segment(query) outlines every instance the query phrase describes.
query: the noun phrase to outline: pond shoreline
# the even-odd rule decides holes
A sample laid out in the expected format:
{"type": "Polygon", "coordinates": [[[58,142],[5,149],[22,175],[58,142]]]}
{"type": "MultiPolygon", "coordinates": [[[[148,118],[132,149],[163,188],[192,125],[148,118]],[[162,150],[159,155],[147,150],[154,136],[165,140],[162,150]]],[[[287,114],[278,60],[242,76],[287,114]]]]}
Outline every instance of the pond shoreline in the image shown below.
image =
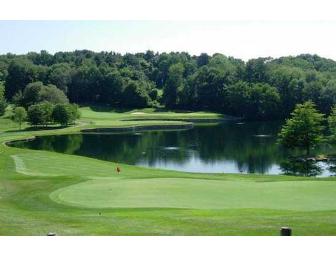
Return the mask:
{"type": "Polygon", "coordinates": [[[123,127],[111,127],[95,128],[81,129],[80,132],[84,134],[85,133],[95,133],[100,134],[109,133],[122,132],[143,131],[167,130],[185,130],[190,129],[194,127],[194,123],[188,123],[184,124],[179,124],[159,125],[155,124],[151,125],[145,125],[141,126],[141,125],[137,126],[123,127]]]}
{"type": "MultiPolygon", "coordinates": [[[[209,173],[235,173],[273,175],[281,175],[284,169],[281,165],[285,159],[279,156],[278,148],[273,146],[274,140],[273,136],[269,139],[255,138],[255,133],[266,133],[274,134],[278,124],[270,122],[247,122],[243,125],[239,125],[234,121],[218,122],[218,125],[205,125],[185,122],[145,123],[133,123],[129,126],[83,127],[75,132],[54,134],[50,138],[50,132],[39,135],[35,133],[36,141],[30,143],[31,137],[27,139],[15,139],[31,145],[25,149],[50,150],[60,152],[77,150],[71,154],[95,158],[112,162],[117,162],[151,168],[186,172],[209,173]],[[238,157],[237,149],[243,151],[238,157]],[[265,151],[264,148],[270,148],[271,152],[265,151]],[[229,144],[232,149],[223,144],[229,144]],[[63,149],[66,145],[71,147],[63,149]],[[43,143],[48,147],[42,147],[43,143]],[[79,135],[79,137],[71,135],[79,135]]],[[[293,162],[326,161],[326,154],[320,154],[315,158],[308,158],[303,161],[302,157],[292,158],[293,162]]],[[[6,145],[21,148],[14,142],[10,142],[6,145]]],[[[284,164],[286,171],[290,164],[284,164]]],[[[322,171],[315,173],[322,176],[322,171]]],[[[295,171],[290,169],[295,175],[295,171]]]]}
{"type": "Polygon", "coordinates": [[[245,119],[239,117],[235,117],[229,116],[231,117],[219,118],[173,118],[175,119],[167,118],[159,118],[161,119],[153,118],[141,118],[123,119],[122,121],[165,121],[177,121],[193,123],[219,123],[229,121],[240,121],[245,119]]]}

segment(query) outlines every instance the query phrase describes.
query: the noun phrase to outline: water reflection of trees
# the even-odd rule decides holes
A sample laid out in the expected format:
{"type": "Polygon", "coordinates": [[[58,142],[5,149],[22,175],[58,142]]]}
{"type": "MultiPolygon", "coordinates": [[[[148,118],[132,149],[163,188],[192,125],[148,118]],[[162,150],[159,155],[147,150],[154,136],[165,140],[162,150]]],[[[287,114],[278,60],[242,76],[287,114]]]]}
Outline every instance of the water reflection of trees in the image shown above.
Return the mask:
{"type": "MultiPolygon", "coordinates": [[[[165,135],[160,143],[168,145],[169,141],[171,145],[189,150],[189,154],[184,151],[184,156],[178,160],[188,160],[196,154],[204,163],[211,163],[226,160],[235,162],[239,171],[244,172],[255,172],[262,173],[266,172],[275,162],[279,162],[282,158],[283,153],[275,143],[276,139],[276,134],[279,127],[278,123],[262,123],[250,123],[243,125],[238,125],[234,123],[228,123],[221,125],[206,127],[201,127],[195,128],[186,132],[172,132],[165,135]],[[270,135],[272,136],[261,137],[255,136],[262,134],[270,135]],[[195,154],[192,150],[196,150],[195,154]]],[[[179,162],[174,158],[168,158],[174,162],[179,162]]],[[[180,156],[183,154],[180,151],[180,156]]]]}
{"type": "Polygon", "coordinates": [[[335,176],[336,174],[336,161],[334,161],[328,164],[328,169],[327,169],[330,173],[330,174],[335,176]]]}
{"type": "Polygon", "coordinates": [[[75,154],[77,150],[81,147],[83,141],[83,137],[80,135],[59,135],[57,136],[46,136],[38,137],[35,139],[28,141],[18,141],[14,143],[14,146],[24,148],[26,148],[38,150],[45,150],[58,152],[63,153],[71,154],[75,154]]]}
{"type": "Polygon", "coordinates": [[[30,148],[48,150],[81,155],[114,161],[135,164],[141,160],[153,166],[156,162],[184,164],[193,158],[198,158],[205,163],[214,163],[220,161],[226,160],[235,162],[239,171],[244,172],[250,172],[265,173],[275,163],[280,163],[284,157],[284,152],[276,144],[276,135],[279,129],[279,124],[272,122],[255,122],[242,125],[238,125],[234,123],[228,123],[220,125],[204,126],[197,127],[187,131],[159,131],[143,132],[139,134],[127,134],[99,135],[95,134],[77,135],[66,135],[41,137],[25,144],[30,148]],[[272,136],[260,137],[255,135],[271,135],[272,136]]]}
{"type": "Polygon", "coordinates": [[[280,163],[281,171],[282,169],[283,174],[287,175],[304,176],[315,176],[319,175],[323,172],[323,168],[317,162],[309,160],[304,160],[292,159],[290,160],[285,160],[280,163]]]}
{"type": "Polygon", "coordinates": [[[277,130],[279,126],[277,123],[262,123],[250,123],[243,125],[237,125],[234,123],[228,123],[223,125],[198,127],[187,131],[158,131],[144,132],[139,135],[130,134],[108,135],[85,135],[83,143],[79,152],[81,154],[98,157],[103,159],[134,164],[141,160],[146,162],[150,165],[155,165],[156,162],[182,164],[187,162],[192,158],[196,157],[205,163],[212,163],[225,160],[234,161],[241,172],[252,172],[265,173],[276,162],[281,161],[283,153],[275,143],[277,130]],[[257,137],[258,134],[271,134],[271,137],[257,137]]]}
{"type": "Polygon", "coordinates": [[[281,159],[283,153],[276,144],[276,136],[279,125],[276,123],[259,123],[256,122],[243,125],[229,124],[213,127],[212,129],[196,130],[193,132],[201,132],[195,136],[200,138],[199,143],[206,146],[200,147],[200,158],[206,162],[220,160],[233,160],[236,162],[238,169],[242,172],[258,172],[265,173],[273,164],[281,159]],[[262,134],[271,136],[262,137],[256,136],[262,134]]]}

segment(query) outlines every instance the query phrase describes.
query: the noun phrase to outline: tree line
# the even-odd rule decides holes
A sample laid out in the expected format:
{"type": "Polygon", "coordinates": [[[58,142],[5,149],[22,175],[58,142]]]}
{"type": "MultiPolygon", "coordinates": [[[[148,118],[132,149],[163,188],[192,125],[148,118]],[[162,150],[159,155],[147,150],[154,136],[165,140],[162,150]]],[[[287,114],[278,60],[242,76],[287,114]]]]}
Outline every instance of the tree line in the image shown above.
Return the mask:
{"type": "MultiPolygon", "coordinates": [[[[80,113],[76,104],[71,104],[63,91],[59,89],[54,85],[45,85],[41,82],[34,82],[28,84],[23,90],[18,93],[12,98],[15,108],[9,114],[14,121],[18,123],[21,129],[23,122],[27,121],[32,126],[42,126],[46,127],[51,124],[59,124],[63,126],[67,126],[70,124],[74,124],[75,120],[80,117],[80,113]]],[[[7,103],[4,96],[4,86],[0,84],[0,115],[5,114],[7,103]]]]}
{"type": "Polygon", "coordinates": [[[288,117],[293,110],[296,104],[311,100],[315,104],[318,110],[325,114],[329,114],[336,101],[336,61],[309,54],[277,58],[262,58],[252,59],[246,62],[239,59],[218,54],[209,55],[205,53],[195,56],[184,52],[156,53],[152,51],[133,54],[128,53],[123,55],[115,52],[94,52],[86,50],[70,52],[58,52],[52,55],[43,50],[39,53],[33,52],[22,55],[6,54],[0,56],[0,83],[4,85],[3,93],[6,100],[27,108],[32,101],[31,86],[40,91],[39,98],[34,98],[34,102],[51,101],[56,97],[58,102],[67,100],[72,103],[81,104],[105,104],[117,107],[132,108],[139,107],[165,107],[169,109],[196,110],[209,110],[233,115],[251,119],[280,119],[288,117]]]}
{"type": "Polygon", "coordinates": [[[29,107],[28,111],[23,107],[18,106],[14,108],[13,115],[12,117],[14,121],[18,123],[21,129],[22,124],[25,120],[32,126],[42,126],[46,127],[52,124],[59,124],[62,126],[67,126],[76,122],[74,121],[80,117],[77,105],[73,104],[53,104],[49,102],[41,102],[43,103],[34,104],[29,107]]]}

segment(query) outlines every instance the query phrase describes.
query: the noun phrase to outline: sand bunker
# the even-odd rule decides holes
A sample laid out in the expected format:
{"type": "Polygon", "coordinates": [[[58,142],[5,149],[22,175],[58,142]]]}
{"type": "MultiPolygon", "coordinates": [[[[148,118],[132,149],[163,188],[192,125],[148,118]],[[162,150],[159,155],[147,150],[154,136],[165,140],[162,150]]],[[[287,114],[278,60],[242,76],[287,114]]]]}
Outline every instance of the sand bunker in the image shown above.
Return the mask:
{"type": "Polygon", "coordinates": [[[142,115],[147,113],[144,112],[134,112],[130,114],[137,115],[142,115]]]}

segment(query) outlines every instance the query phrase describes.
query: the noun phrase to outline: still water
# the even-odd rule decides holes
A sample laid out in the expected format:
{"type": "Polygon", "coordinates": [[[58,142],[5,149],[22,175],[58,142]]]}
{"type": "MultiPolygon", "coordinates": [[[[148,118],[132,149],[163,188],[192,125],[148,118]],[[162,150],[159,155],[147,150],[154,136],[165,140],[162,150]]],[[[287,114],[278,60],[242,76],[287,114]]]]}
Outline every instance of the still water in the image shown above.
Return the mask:
{"type": "MultiPolygon", "coordinates": [[[[230,122],[225,122],[220,124],[200,125],[188,130],[174,131],[151,131],[114,134],[79,134],[48,136],[42,136],[30,141],[19,141],[11,144],[17,147],[53,151],[70,154],[80,155],[110,161],[126,163],[135,165],[189,172],[218,173],[245,173],[268,174],[282,174],[312,176],[327,176],[334,175],[334,166],[325,163],[301,162],[288,160],[290,155],[300,155],[301,151],[289,152],[276,144],[277,134],[281,126],[279,122],[248,122],[244,123],[230,122]]],[[[319,148],[318,152],[333,152],[334,148],[330,147],[319,148]]]]}

